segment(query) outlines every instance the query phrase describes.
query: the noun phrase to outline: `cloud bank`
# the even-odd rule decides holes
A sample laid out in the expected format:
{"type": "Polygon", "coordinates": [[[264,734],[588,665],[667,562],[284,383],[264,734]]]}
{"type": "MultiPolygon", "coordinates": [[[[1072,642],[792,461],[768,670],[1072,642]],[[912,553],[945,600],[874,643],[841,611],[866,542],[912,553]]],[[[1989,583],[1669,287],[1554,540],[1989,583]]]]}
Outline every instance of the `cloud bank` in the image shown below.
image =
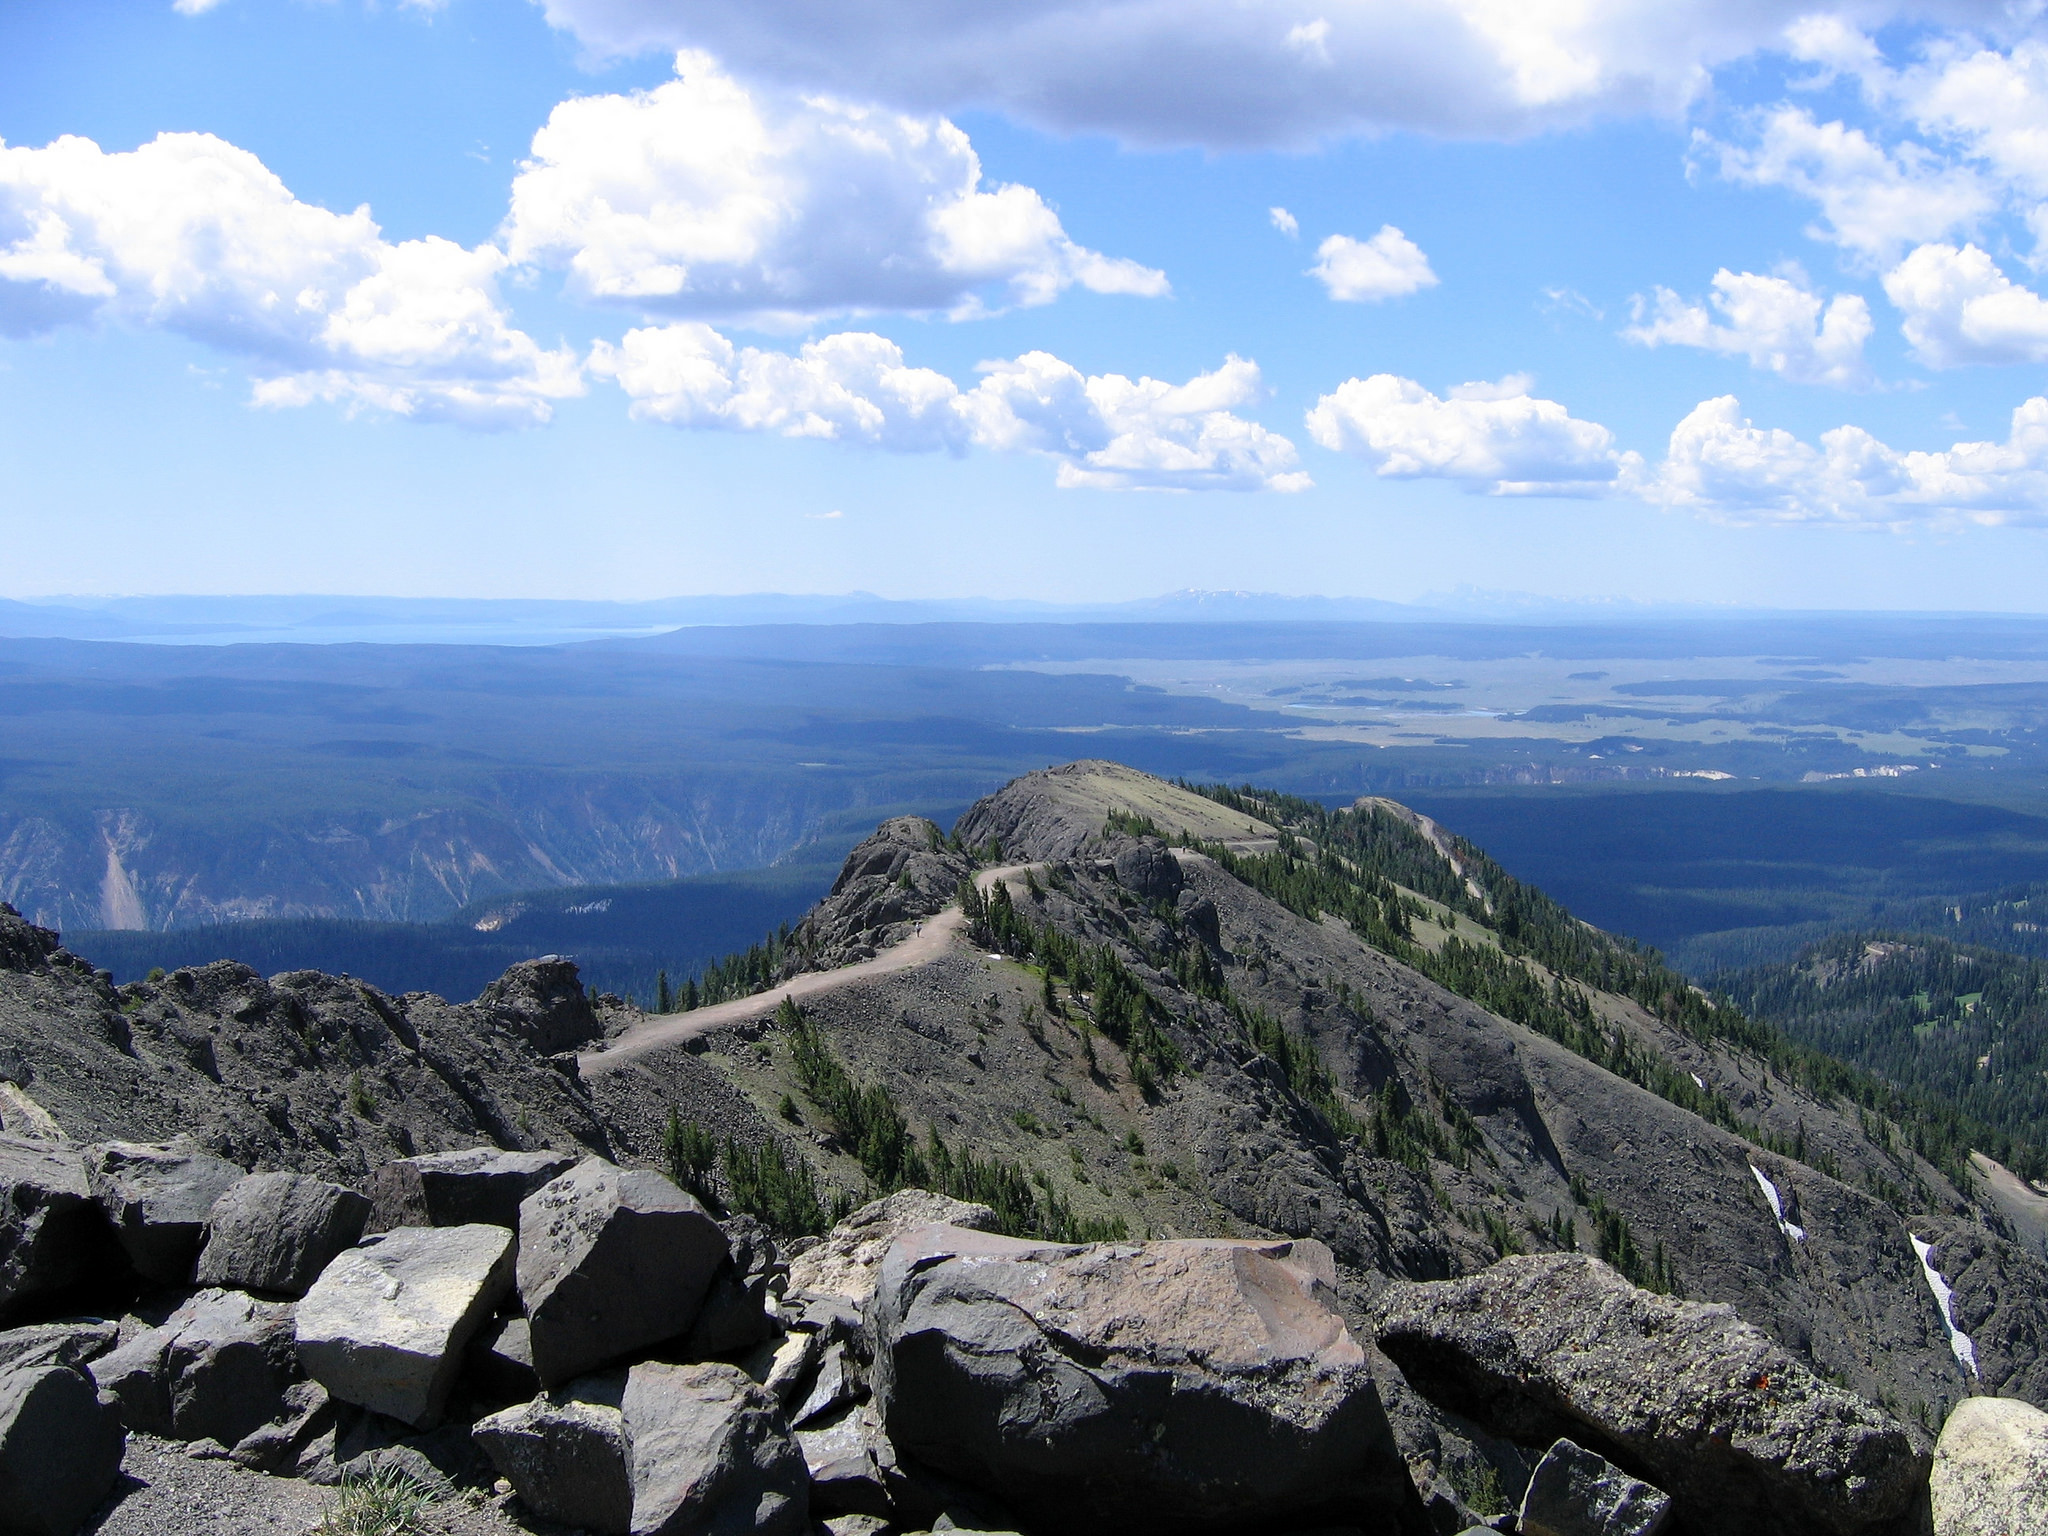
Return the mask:
{"type": "Polygon", "coordinates": [[[1844,425],[1810,444],[1781,429],[1756,427],[1732,394],[1701,402],[1676,425],[1661,462],[1652,466],[1636,453],[1619,451],[1608,428],[1571,417],[1563,405],[1531,395],[1527,376],[1459,387],[1441,399],[1413,380],[1385,374],[1350,380],[1322,398],[1306,417],[1310,435],[1320,446],[1362,458],[1383,478],[1443,478],[1476,492],[1502,496],[1603,496],[1689,511],[1727,524],[1826,523],[1903,529],[1928,524],[2048,526],[2048,398],[2029,398],[2014,411],[2005,442],[1959,442],[1942,451],[1897,451],[1860,427],[1844,425]]]}
{"type": "Polygon", "coordinates": [[[981,381],[964,391],[943,373],[906,366],[900,347],[880,335],[848,331],[806,343],[796,353],[738,346],[703,323],[683,323],[630,330],[617,346],[600,343],[589,362],[593,373],[615,380],[630,398],[633,417],[682,427],[768,433],[908,452],[985,450],[1042,455],[1056,461],[1061,488],[1180,490],[1302,490],[1310,486],[1292,443],[1236,412],[1263,394],[1256,364],[1235,357],[1182,385],[1112,374],[1089,376],[1042,350],[980,366],[981,381]]]}
{"type": "MultiPolygon", "coordinates": [[[[744,74],[926,112],[986,107],[1061,133],[1104,132],[1131,143],[1240,147],[1302,144],[1334,136],[1407,129],[1461,136],[1520,136],[1605,115],[1679,113],[1705,90],[1712,69],[1763,49],[1783,48],[1785,29],[1813,8],[1799,0],[1616,0],[1597,5],[1508,4],[1495,0],[1155,0],[1008,0],[1000,5],[921,0],[542,0],[548,18],[600,56],[679,48],[706,48],[744,74]]],[[[1919,19],[1999,26],[2007,13],[1995,0],[1853,0],[1841,9],[1863,27],[1919,19]]]]}

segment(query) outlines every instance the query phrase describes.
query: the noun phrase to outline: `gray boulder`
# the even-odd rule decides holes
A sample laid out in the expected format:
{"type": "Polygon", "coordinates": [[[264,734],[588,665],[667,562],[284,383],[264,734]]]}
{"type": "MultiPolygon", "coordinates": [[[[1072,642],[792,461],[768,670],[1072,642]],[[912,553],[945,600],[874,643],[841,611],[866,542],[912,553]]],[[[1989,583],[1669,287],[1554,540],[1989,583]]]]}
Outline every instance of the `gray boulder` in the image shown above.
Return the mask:
{"type": "Polygon", "coordinates": [[[210,1212],[209,1232],[195,1270],[198,1284],[302,1296],[337,1254],[354,1245],[361,1236],[371,1205],[362,1195],[343,1186],[292,1173],[274,1172],[244,1176],[222,1193],[210,1212]]]}
{"type": "Polygon", "coordinates": [[[51,1365],[0,1373],[0,1531],[10,1536],[71,1536],[111,1490],[123,1456],[126,1437],[114,1409],[99,1398],[89,1378],[69,1366],[51,1365]]]}
{"type": "Polygon", "coordinates": [[[1727,1306],[1681,1302],[1642,1291],[1590,1256],[1570,1254],[1509,1257],[1477,1275],[1453,1281],[1394,1284],[1382,1295],[1378,1342],[1416,1388],[1437,1404],[1523,1446],[1570,1438],[1669,1491],[1678,1524],[1692,1536],[1834,1533],[1839,1536],[1881,1528],[1902,1517],[1926,1480],[1928,1461],[1903,1426],[1863,1399],[1829,1385],[1727,1306]]]}
{"type": "Polygon", "coordinates": [[[600,1536],[626,1536],[632,1529],[633,1499],[632,1460],[621,1403],[627,1376],[622,1369],[582,1378],[554,1392],[479,1420],[472,1428],[473,1439],[530,1510],[544,1518],[583,1528],[600,1536]]]}
{"type": "Polygon", "coordinates": [[[0,1321],[72,1292],[112,1248],[102,1212],[92,1199],[82,1154],[70,1147],[0,1136],[0,1321]]]}
{"type": "Polygon", "coordinates": [[[138,1274],[160,1285],[190,1284],[210,1212],[217,1198],[245,1174],[242,1168],[219,1158],[175,1147],[109,1141],[86,1149],[85,1159],[90,1190],[110,1222],[121,1245],[138,1274]]]}
{"type": "Polygon", "coordinates": [[[632,1536],[796,1536],[810,1531],[808,1470],[772,1397],[734,1367],[720,1364],[678,1365],[648,1362],[631,1368],[621,1403],[631,1451],[632,1536]]]}
{"type": "Polygon", "coordinates": [[[947,1225],[980,1231],[994,1230],[995,1212],[986,1205],[964,1202],[926,1189],[904,1189],[854,1210],[819,1241],[789,1262],[789,1293],[840,1297],[857,1310],[864,1307],[873,1290],[882,1259],[897,1237],[929,1225],[947,1225]]]}
{"type": "Polygon", "coordinates": [[[928,1227],[898,1238],[884,1258],[867,1317],[874,1342],[873,1390],[897,1457],[996,1497],[1032,1524],[1074,1533],[1185,1533],[1326,1523],[1421,1534],[1428,1521],[1401,1459],[1362,1350],[1325,1300],[1335,1264],[1321,1243],[1187,1241],[1078,1247],[1033,1243],[950,1227],[928,1227]]]}
{"type": "Polygon", "coordinates": [[[2048,1413],[2014,1399],[1973,1397],[1962,1401],[1948,1417],[1935,1448],[1929,1490],[1934,1536],[2015,1536],[2019,1533],[2048,1531],[2048,1413]]]}
{"type": "Polygon", "coordinates": [[[0,1370],[59,1364],[83,1368],[115,1347],[118,1342],[119,1325],[112,1321],[77,1319],[21,1327],[0,1332],[0,1370]]]}
{"type": "Polygon", "coordinates": [[[576,1165],[577,1156],[550,1151],[508,1152],[490,1146],[402,1159],[384,1164],[372,1174],[368,1188],[372,1209],[369,1230],[380,1231],[402,1226],[449,1226],[483,1223],[517,1229],[520,1204],[527,1196],[576,1165]]]}
{"type": "Polygon", "coordinates": [[[438,1421],[460,1370],[467,1343],[511,1289],[514,1259],[513,1234],[498,1226],[480,1224],[448,1228],[401,1228],[372,1238],[333,1259],[297,1307],[297,1340],[301,1367],[336,1397],[423,1429],[438,1421]]]}
{"type": "Polygon", "coordinates": [[[158,1327],[144,1331],[90,1364],[94,1382],[117,1403],[122,1421],[132,1429],[189,1441],[211,1439],[228,1448],[286,1412],[285,1392],[299,1378],[291,1304],[259,1300],[240,1292],[209,1289],[194,1294],[158,1327]]]}
{"type": "Polygon", "coordinates": [[[1558,1440],[1538,1464],[1522,1501],[1518,1530],[1521,1536],[1657,1536],[1669,1523],[1671,1500],[1660,1490],[1629,1476],[1607,1460],[1567,1440],[1558,1440]]]}
{"type": "Polygon", "coordinates": [[[697,1317],[710,1283],[729,1253],[725,1235],[702,1205],[662,1175],[642,1170],[626,1170],[592,1157],[531,1195],[521,1204],[517,1264],[518,1289],[528,1318],[534,1367],[543,1385],[559,1384],[640,1350],[686,1334],[697,1317]]]}

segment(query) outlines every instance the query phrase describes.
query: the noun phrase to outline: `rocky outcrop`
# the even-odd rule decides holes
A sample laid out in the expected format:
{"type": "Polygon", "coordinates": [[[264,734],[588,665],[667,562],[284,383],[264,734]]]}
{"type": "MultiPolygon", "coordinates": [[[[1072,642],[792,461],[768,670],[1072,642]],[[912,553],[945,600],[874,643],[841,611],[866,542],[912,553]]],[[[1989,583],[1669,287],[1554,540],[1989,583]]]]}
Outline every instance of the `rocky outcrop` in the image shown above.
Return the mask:
{"type": "Polygon", "coordinates": [[[239,1180],[219,1197],[211,1210],[206,1241],[197,1264],[197,1283],[301,1297],[336,1256],[360,1239],[371,1207],[369,1201],[351,1188],[292,1173],[260,1173],[239,1180]]]}
{"type": "Polygon", "coordinates": [[[1455,1281],[1395,1284],[1381,1298],[1377,1341],[1413,1385],[1438,1404],[1524,1446],[1570,1438],[1668,1491],[1687,1533],[1839,1533],[1879,1531],[1903,1516],[1925,1482],[1928,1462],[1904,1427],[1872,1405],[1829,1385],[1727,1307],[1676,1301],[1637,1289],[1598,1261],[1580,1254],[1507,1258],[1477,1276],[1455,1281]]]}
{"type": "Polygon", "coordinates": [[[947,1227],[925,1227],[895,1241],[882,1264],[867,1316],[875,1351],[873,1390],[898,1456],[987,1492],[1037,1526],[1081,1533],[1203,1532],[1319,1521],[1419,1533],[1427,1527],[1360,1349],[1324,1298],[1335,1270],[1321,1245],[1181,1241],[1075,1249],[947,1227]]]}
{"type": "Polygon", "coordinates": [[[602,1036],[603,1030],[573,962],[553,955],[515,964],[480,992],[475,1007],[544,1056],[577,1050],[602,1036]]]}
{"type": "Polygon", "coordinates": [[[213,1205],[219,1196],[244,1176],[244,1170],[232,1163],[179,1147],[110,1142],[86,1149],[88,1184],[137,1274],[157,1284],[189,1284],[213,1205]]]}
{"type": "Polygon", "coordinates": [[[355,1182],[392,1156],[479,1145],[609,1151],[609,1141],[580,1086],[527,1042],[529,992],[511,987],[503,1004],[451,1004],[422,993],[395,999],[360,981],[302,971],[265,979],[246,966],[224,961],[118,989],[9,911],[0,911],[0,949],[19,956],[15,967],[0,965],[0,1062],[14,1062],[18,1082],[0,1101],[0,1119],[10,1133],[47,1122],[75,1142],[190,1140],[194,1149],[246,1168],[277,1168],[355,1182]]]}
{"type": "Polygon", "coordinates": [[[1951,1414],[1936,1445],[1929,1490],[1934,1536],[2016,1536],[2023,1532],[2048,1531],[2048,1414],[2021,1401],[1975,1396],[1964,1400],[1951,1414]]]}
{"type": "Polygon", "coordinates": [[[885,822],[849,854],[828,895],[802,919],[790,937],[788,971],[828,969],[867,957],[904,937],[916,923],[937,913],[953,899],[958,883],[972,873],[975,863],[946,842],[936,825],[921,817],[899,817],[885,822]]]}
{"type": "Polygon", "coordinates": [[[545,1385],[562,1383],[649,1346],[687,1334],[728,1251],[726,1237],[702,1205],[663,1176],[589,1159],[529,1196],[521,1206],[517,1266],[518,1287],[529,1323],[534,1368],[545,1385]]]}
{"type": "Polygon", "coordinates": [[[125,1436],[114,1410],[99,1399],[89,1379],[70,1366],[50,1365],[0,1373],[0,1528],[15,1536],[72,1536],[111,1490],[122,1458],[125,1436]]]}
{"type": "Polygon", "coordinates": [[[1607,1460],[1565,1439],[1552,1445],[1534,1470],[1520,1507],[1518,1536],[1659,1536],[1669,1522],[1672,1501],[1664,1492],[1626,1474],[1607,1460]]]}
{"type": "Polygon", "coordinates": [[[440,1417],[456,1379],[468,1341],[512,1288],[514,1268],[514,1236],[504,1228],[482,1224],[448,1228],[403,1228],[379,1235],[335,1258],[297,1306],[297,1343],[302,1368],[339,1400],[357,1404],[419,1428],[431,1427],[440,1417]]]}
{"type": "Polygon", "coordinates": [[[518,1229],[520,1203],[530,1194],[575,1166],[576,1156],[553,1151],[509,1152],[489,1146],[401,1159],[385,1164],[373,1173],[368,1186],[372,1209],[369,1231],[404,1226],[449,1226],[484,1223],[518,1229]]]}

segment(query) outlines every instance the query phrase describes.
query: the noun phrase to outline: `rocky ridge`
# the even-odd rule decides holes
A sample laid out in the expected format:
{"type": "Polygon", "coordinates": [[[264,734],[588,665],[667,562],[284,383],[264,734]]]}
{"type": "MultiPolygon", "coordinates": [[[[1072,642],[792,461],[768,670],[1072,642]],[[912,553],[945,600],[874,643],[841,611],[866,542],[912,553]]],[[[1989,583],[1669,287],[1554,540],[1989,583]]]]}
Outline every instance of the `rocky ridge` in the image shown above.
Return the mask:
{"type": "MultiPolygon", "coordinates": [[[[1882,1128],[1625,977],[1610,991],[1537,959],[1498,925],[1517,903],[1397,816],[1318,826],[1318,848],[1285,802],[1212,801],[1126,770],[1084,763],[1022,780],[975,806],[949,839],[925,822],[887,823],[810,920],[809,963],[857,961],[942,910],[978,866],[969,934],[928,963],[817,992],[802,1009],[740,1017],[608,1071],[602,1029],[566,961],[530,962],[468,1005],[220,964],[118,991],[44,932],[0,915],[0,1120],[0,1172],[14,1193],[0,1237],[0,1356],[39,1371],[97,1367],[128,1428],[210,1442],[247,1465],[322,1478],[374,1464],[450,1489],[503,1477],[535,1520],[570,1480],[636,1529],[705,1530],[749,1499],[755,1529],[804,1528],[804,1507],[851,1530],[1154,1528],[1249,1531],[1260,1507],[1363,1530],[1457,1531],[1476,1518],[1552,1529],[1557,1498],[1710,1531],[1679,1464],[1626,1432],[1719,1336],[1672,1324],[1683,1358],[1644,1361],[1627,1402],[1612,1372],[1538,1380],[1501,1362],[1608,1347],[1544,1336],[1534,1315],[1479,1339],[1443,1329],[1425,1363],[1390,1318],[1454,1313],[1458,1287],[1573,1274],[1556,1305],[1571,1319],[1691,1317],[1700,1301],[1745,1338],[1744,1367],[1867,1429],[1788,1461],[1786,1502],[1842,1532],[1892,1530],[1925,1488],[1935,1429],[1974,1390],[2038,1394],[2037,1324],[2048,1289],[1989,1209],[1882,1128]],[[1229,1358],[1189,1347],[1183,1318],[1252,1349],[1272,1390],[1245,1395],[1229,1358]],[[809,1253],[834,1201],[924,1181],[945,1190],[858,1213],[809,1253]],[[1234,1469],[1195,1448],[1245,1441],[1252,1409],[1269,1466],[1234,1469]],[[646,1276],[688,1273],[694,1299],[647,1319],[646,1276]],[[166,1292],[136,1258],[190,1243],[195,1266],[166,1292]],[[409,1291],[415,1274],[440,1303],[367,1312],[334,1297],[409,1291]],[[89,1301],[123,1323],[50,1334],[45,1319],[89,1301]],[[1255,1480],[1310,1468],[1341,1509],[1255,1480]],[[1499,1412],[1477,1377],[1543,1398],[1543,1413],[1499,1412]],[[1345,1424],[1346,1469],[1318,1459],[1319,1422],[1345,1424]],[[1518,966],[1572,1026],[1499,983],[1518,966]],[[794,1240],[786,1267],[765,1232],[726,1209],[758,1211],[794,1240]],[[578,1240],[547,1239],[549,1200],[573,1206],[578,1240]],[[273,1201],[279,1252],[251,1243],[273,1201]],[[284,1351],[276,1309],[310,1322],[284,1351]],[[725,1447],[690,1473],[681,1447],[725,1447]],[[1843,1504],[1848,1479],[1891,1492],[1843,1504]],[[1235,1306],[1268,1332],[1232,1334],[1235,1306]],[[231,1174],[201,1222],[190,1208],[231,1174]]],[[[1704,1393],[1704,1434],[1737,1435],[1753,1402],[1704,1393]]]]}

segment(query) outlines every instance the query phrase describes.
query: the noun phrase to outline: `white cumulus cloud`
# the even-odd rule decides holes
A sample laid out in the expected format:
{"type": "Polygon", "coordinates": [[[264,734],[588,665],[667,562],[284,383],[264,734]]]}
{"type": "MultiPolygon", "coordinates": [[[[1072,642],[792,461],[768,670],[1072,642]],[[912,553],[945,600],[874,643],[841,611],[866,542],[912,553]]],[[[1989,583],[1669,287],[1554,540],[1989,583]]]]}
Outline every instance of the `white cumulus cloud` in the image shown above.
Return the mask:
{"type": "Polygon", "coordinates": [[[1351,379],[1320,399],[1306,417],[1311,438],[1321,447],[1362,457],[1384,478],[1446,478],[1495,495],[1602,495],[1629,479],[1640,467],[1634,455],[1619,452],[1608,428],[1572,417],[1561,403],[1532,396],[1528,376],[1515,374],[1495,383],[1466,384],[1440,398],[1415,381],[1390,374],[1351,379]]]}
{"type": "Polygon", "coordinates": [[[343,215],[301,202],[255,156],[209,134],[163,134],[134,151],[109,154],[84,138],[64,137],[41,149],[0,145],[0,333],[20,335],[101,317],[177,333],[250,360],[258,403],[281,405],[320,399],[489,428],[547,421],[554,401],[583,391],[574,352],[546,349],[512,326],[495,288],[507,258],[491,245],[470,249],[440,238],[387,242],[365,207],[343,215]]]}
{"type": "Polygon", "coordinates": [[[1945,369],[1974,364],[2005,364],[2048,361],[2048,300],[2007,278],[1987,254],[1973,244],[1960,247],[1932,244],[1918,248],[1883,279],[1886,295],[1903,314],[1902,331],[1917,357],[1930,367],[1945,369]]]}
{"type": "MultiPolygon", "coordinates": [[[[1044,0],[975,4],[881,0],[541,0],[548,18],[600,55],[683,48],[707,48],[743,73],[922,111],[990,107],[1058,132],[1105,132],[1131,142],[1229,147],[1309,143],[1335,135],[1393,130],[1515,136],[1614,114],[1676,115],[1705,91],[1715,67],[1783,44],[1785,28],[1815,8],[1808,0],[1603,0],[1602,4],[1483,0],[1044,0]]],[[[1998,0],[1856,0],[1853,13],[1862,25],[1928,19],[1998,26],[2007,13],[1998,0]]]]}
{"type": "Polygon", "coordinates": [[[1933,521],[2048,526],[2048,399],[2030,398],[2015,410],[2007,441],[1958,443],[1942,451],[1899,451],[1860,428],[1846,425],[1822,434],[1816,447],[1781,429],[1758,428],[1744,416],[1735,396],[1702,401],[1673,431],[1666,458],[1642,490],[1646,499],[1731,522],[1836,523],[1902,527],[1933,521]]]}
{"type": "Polygon", "coordinates": [[[592,372],[615,380],[631,399],[634,417],[684,427],[764,432],[908,451],[1035,453],[1057,461],[1060,487],[1174,490],[1301,490],[1310,485],[1291,442],[1237,413],[1263,394],[1256,365],[1235,357],[1184,384],[1112,374],[1089,376],[1044,351],[981,365],[979,381],[966,390],[935,370],[909,367],[896,343],[871,333],[845,332],[805,343],[795,352],[739,346],[701,322],[631,329],[617,345],[599,343],[589,362],[592,372]]]}
{"type": "Polygon", "coordinates": [[[1706,306],[1687,303],[1671,290],[1659,287],[1648,304],[1637,303],[1636,323],[1621,332],[1626,339],[1645,345],[1686,345],[1726,355],[1746,356],[1753,366],[1774,372],[1794,382],[1865,388],[1872,380],[1862,351],[1874,328],[1867,302],[1859,295],[1843,294],[1826,303],[1803,283],[1788,277],[1732,272],[1723,267],[1712,280],[1711,314],[1706,306]]]}
{"type": "Polygon", "coordinates": [[[1318,262],[1309,273],[1323,283],[1331,300],[1374,303],[1436,286],[1439,281],[1421,249],[1390,223],[1365,242],[1338,233],[1327,238],[1317,248],[1318,262]]]}
{"type": "Polygon", "coordinates": [[[1839,121],[1820,124],[1805,108],[1782,106],[1755,117],[1748,141],[1730,144],[1696,134],[1695,156],[1717,159],[1722,176],[1745,185],[1782,188],[1817,203],[1823,220],[1808,231],[1813,237],[1839,244],[1869,262],[1892,262],[1905,247],[1974,227],[1999,207],[1998,187],[1978,170],[1910,140],[1890,146],[1839,121]]]}
{"type": "Polygon", "coordinates": [[[901,113],[829,97],[742,85],[701,52],[677,58],[678,78],[650,91],[574,98],[555,107],[513,184],[504,238],[514,261],[564,266],[578,295],[678,316],[820,316],[878,311],[974,311],[986,291],[1001,290],[1010,302],[1039,305],[1075,285],[1099,292],[1158,296],[1169,289],[1163,273],[1079,246],[1036,190],[1016,184],[985,184],[969,138],[945,118],[901,113]]]}
{"type": "Polygon", "coordinates": [[[1269,209],[1269,219],[1273,228],[1290,238],[1296,238],[1299,233],[1299,222],[1285,207],[1275,206],[1269,209]]]}

